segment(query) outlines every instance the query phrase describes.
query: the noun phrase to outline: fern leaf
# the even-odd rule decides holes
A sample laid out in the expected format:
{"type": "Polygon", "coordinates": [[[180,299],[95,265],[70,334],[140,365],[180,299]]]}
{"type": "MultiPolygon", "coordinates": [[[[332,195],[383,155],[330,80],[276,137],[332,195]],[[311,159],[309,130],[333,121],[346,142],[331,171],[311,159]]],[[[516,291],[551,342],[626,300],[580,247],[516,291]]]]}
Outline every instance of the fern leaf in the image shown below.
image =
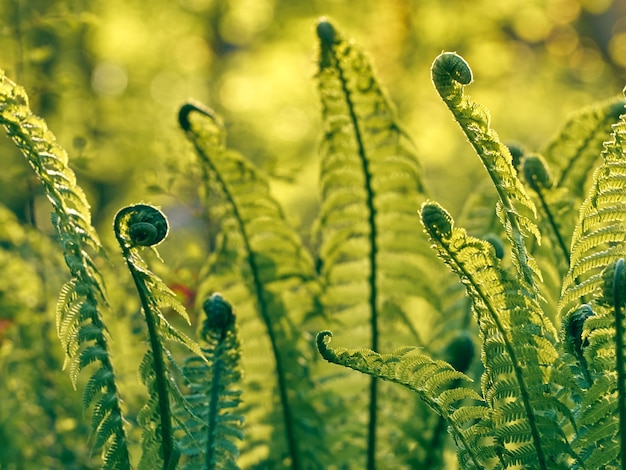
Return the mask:
{"type": "Polygon", "coordinates": [[[623,216],[626,206],[623,201],[626,197],[626,141],[626,122],[623,115],[619,122],[613,126],[612,140],[606,143],[602,153],[603,163],[594,173],[592,185],[581,207],[579,218],[572,236],[571,253],[571,265],[563,284],[559,306],[559,313],[564,322],[597,289],[602,285],[601,274],[608,266],[620,257],[620,246],[626,238],[626,229],[623,216]]]}
{"type": "Polygon", "coordinates": [[[572,115],[553,139],[543,149],[541,153],[549,163],[555,174],[555,187],[566,188],[570,194],[577,198],[583,198],[587,180],[602,150],[603,144],[611,132],[611,126],[618,122],[620,116],[624,111],[624,99],[620,97],[590,106],[572,115]]]}
{"type": "Polygon", "coordinates": [[[621,258],[606,268],[602,276],[602,289],[600,294],[588,309],[590,314],[583,318],[583,332],[585,339],[581,344],[588,367],[591,386],[584,391],[580,405],[578,424],[580,430],[575,443],[586,465],[595,465],[588,468],[606,468],[612,465],[617,455],[624,456],[626,449],[626,360],[625,356],[626,342],[624,331],[623,309],[626,303],[626,269],[623,264],[625,259],[621,258]]]}
{"type": "Polygon", "coordinates": [[[184,374],[190,380],[189,393],[186,398],[198,420],[191,424],[190,436],[179,443],[181,451],[187,458],[183,468],[194,469],[201,467],[207,469],[224,468],[239,468],[236,462],[239,452],[234,440],[240,440],[244,437],[240,429],[244,418],[236,412],[241,400],[241,391],[236,388],[241,378],[241,372],[239,368],[240,348],[234,313],[230,304],[217,293],[203,303],[203,307],[206,317],[202,330],[202,336],[206,344],[203,351],[206,362],[198,361],[197,357],[190,358],[184,368],[184,374]]]}
{"type": "MultiPolygon", "coordinates": [[[[54,228],[72,278],[62,288],[57,305],[57,332],[67,355],[66,363],[71,362],[76,365],[69,376],[76,387],[77,375],[88,362],[82,362],[80,358],[85,350],[97,349],[99,354],[92,359],[98,363],[94,374],[102,373],[106,378],[101,388],[103,394],[114,399],[105,401],[108,406],[93,415],[102,419],[92,419],[92,428],[96,435],[97,447],[102,445],[103,468],[128,468],[130,464],[121,410],[120,401],[109,351],[106,329],[101,313],[102,308],[108,304],[103,281],[87,250],[101,252],[101,246],[96,232],[91,223],[90,207],[83,191],[77,184],[75,174],[68,165],[68,156],[42,118],[32,114],[28,104],[28,97],[25,91],[7,78],[0,69],[0,121],[9,136],[24,155],[42,184],[54,211],[52,219],[54,228]]],[[[94,398],[89,391],[89,399],[82,401],[87,404],[94,398]]]]}
{"type": "Polygon", "coordinates": [[[520,276],[525,282],[533,295],[538,295],[539,291],[533,275],[541,277],[538,267],[525,246],[524,237],[531,233],[540,242],[540,233],[532,219],[537,215],[535,207],[520,181],[512,164],[512,158],[509,149],[500,142],[496,133],[490,126],[489,111],[482,106],[474,103],[464,93],[464,87],[472,82],[472,71],[463,58],[454,53],[444,52],[437,57],[433,63],[431,71],[434,84],[441,97],[468,138],[489,174],[497,191],[499,198],[496,210],[513,249],[513,261],[520,276]]]}
{"type": "Polygon", "coordinates": [[[321,456],[316,455],[322,425],[311,404],[313,385],[306,369],[300,365],[313,361],[308,343],[302,333],[308,319],[317,312],[318,284],[313,262],[296,233],[288,224],[279,204],[270,196],[267,179],[243,157],[226,149],[224,128],[212,111],[197,104],[190,103],[181,107],[179,121],[188,138],[194,145],[205,173],[207,207],[221,228],[217,250],[208,263],[206,281],[199,289],[199,296],[205,299],[212,290],[218,290],[238,307],[238,322],[242,339],[247,345],[242,361],[247,372],[243,385],[244,392],[251,391],[249,402],[255,411],[249,410],[246,430],[247,444],[264,437],[254,428],[269,420],[276,433],[269,449],[269,462],[286,462],[279,454],[287,453],[292,468],[299,468],[306,462],[313,466],[321,456]],[[266,416],[267,410],[275,409],[272,415],[266,416]],[[276,390],[267,386],[275,381],[276,390]],[[268,350],[272,363],[268,369],[268,350]],[[264,330],[267,336],[259,335],[264,330]]]}
{"type": "Polygon", "coordinates": [[[400,384],[419,395],[430,408],[449,422],[451,434],[465,454],[464,458],[472,463],[467,468],[483,468],[485,460],[493,457],[484,445],[480,445],[478,441],[484,436],[475,430],[488,415],[488,409],[484,404],[459,406],[459,402],[470,400],[482,402],[482,398],[471,389],[455,386],[459,380],[472,381],[466,375],[453,369],[449,364],[443,361],[435,361],[429,357],[418,352],[417,348],[403,348],[384,355],[365,349],[330,348],[328,344],[332,333],[328,331],[321,331],[316,338],[319,351],[327,361],[347,367],[378,378],[400,384]]]}
{"type": "Polygon", "coordinates": [[[502,268],[493,248],[489,243],[467,235],[464,229],[455,228],[451,216],[436,203],[428,202],[423,205],[421,213],[423,223],[439,255],[460,278],[472,300],[483,344],[483,360],[485,368],[482,379],[483,396],[492,411],[492,426],[498,441],[503,447],[503,458],[507,465],[519,463],[529,467],[548,468],[550,462],[565,459],[573,453],[562,427],[571,421],[557,397],[565,388],[565,380],[559,373],[558,355],[554,345],[556,338],[554,328],[541,310],[534,296],[526,290],[523,282],[516,281],[502,268]],[[549,416],[542,410],[550,410],[549,416]]]}
{"type": "MultiPolygon", "coordinates": [[[[317,231],[320,242],[319,267],[324,290],[321,301],[324,308],[356,344],[367,344],[375,352],[400,335],[412,342],[419,341],[406,310],[407,299],[420,297],[436,305],[438,297],[434,293],[425,268],[431,260],[421,233],[413,228],[418,222],[417,210],[425,192],[423,174],[413,144],[402,129],[393,107],[375,76],[367,56],[352,42],[344,37],[330,21],[322,18],[316,27],[320,43],[319,68],[317,78],[323,121],[323,137],[320,178],[321,204],[317,231]]],[[[369,466],[374,465],[377,437],[376,432],[378,389],[377,378],[370,378],[368,397],[369,406],[367,447],[369,466]]],[[[351,401],[365,395],[352,385],[336,382],[335,387],[354,389],[354,397],[345,397],[351,401]]],[[[341,432],[340,424],[330,424],[341,432]]]]}
{"type": "Polygon", "coordinates": [[[175,447],[172,417],[172,402],[183,402],[184,398],[175,383],[172,371],[176,366],[167,363],[174,360],[164,344],[166,339],[172,340],[184,346],[197,355],[203,354],[200,348],[195,342],[172,326],[161,312],[160,307],[171,307],[188,321],[188,316],[173,294],[158,277],[151,272],[139,253],[140,247],[154,247],[163,241],[167,235],[169,228],[165,215],[155,207],[144,204],[138,204],[121,209],[116,215],[114,222],[114,231],[137,290],[146,322],[149,347],[140,365],[139,374],[148,391],[149,399],[138,415],[138,421],[142,426],[142,454],[138,469],[152,469],[160,466],[165,469],[174,466],[179,456],[175,447]]]}

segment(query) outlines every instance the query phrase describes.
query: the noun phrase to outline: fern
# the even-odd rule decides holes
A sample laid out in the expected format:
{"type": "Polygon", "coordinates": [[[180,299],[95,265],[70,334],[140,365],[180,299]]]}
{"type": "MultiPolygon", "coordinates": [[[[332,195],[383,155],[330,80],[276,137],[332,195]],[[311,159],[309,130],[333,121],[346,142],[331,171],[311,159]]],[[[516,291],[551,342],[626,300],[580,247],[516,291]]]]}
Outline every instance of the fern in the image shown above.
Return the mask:
{"type": "MultiPolygon", "coordinates": [[[[171,401],[182,404],[184,399],[174,380],[172,371],[177,369],[171,354],[164,344],[165,340],[171,340],[182,345],[199,356],[203,354],[197,344],[170,324],[160,311],[161,307],[168,307],[174,310],[188,322],[189,318],[184,308],[176,298],[174,293],[156,276],[151,272],[139,254],[139,247],[153,247],[161,242],[168,234],[168,223],[163,213],[154,207],[142,203],[121,209],[115,216],[114,225],[115,234],[138,293],[147,327],[148,349],[141,363],[139,370],[140,378],[148,390],[149,400],[139,413],[138,420],[142,427],[142,454],[138,469],[153,469],[161,465],[163,469],[175,468],[180,453],[175,446],[171,401]]],[[[192,416],[187,419],[192,421],[196,418],[192,416]]]]}
{"type": "Polygon", "coordinates": [[[552,141],[540,151],[555,173],[555,186],[567,189],[570,194],[579,199],[583,197],[587,181],[598,159],[603,145],[611,131],[611,126],[617,122],[624,111],[624,98],[618,97],[586,108],[572,115],[552,141]]]}
{"type": "Polygon", "coordinates": [[[626,230],[623,220],[625,190],[624,177],[626,146],[624,135],[626,124],[623,115],[613,129],[611,141],[606,142],[602,154],[603,164],[594,172],[592,185],[581,208],[579,221],[574,231],[572,246],[572,263],[564,284],[560,304],[566,350],[574,355],[576,360],[573,370],[579,373],[582,399],[578,409],[578,423],[580,430],[574,443],[587,468],[616,468],[615,459],[621,459],[620,469],[626,465],[626,387],[625,382],[623,309],[624,305],[624,273],[623,246],[626,230]],[[590,302],[581,305],[584,298],[590,302]]]}
{"type": "Polygon", "coordinates": [[[558,392],[560,379],[556,366],[558,354],[554,346],[554,332],[533,296],[525,295],[523,287],[502,268],[492,246],[486,242],[467,235],[464,230],[455,228],[449,214],[435,203],[426,203],[422,209],[422,220],[440,256],[460,278],[472,299],[481,336],[485,369],[482,380],[483,397],[493,411],[492,420],[493,432],[499,444],[503,446],[501,457],[505,465],[517,464],[547,469],[550,462],[572,453],[561,425],[569,415],[564,405],[556,400],[554,395],[546,395],[546,389],[554,388],[553,393],[558,392]],[[557,420],[541,410],[549,410],[561,417],[557,420]]]}
{"type": "MultiPolygon", "coordinates": [[[[377,81],[367,58],[359,48],[348,40],[325,18],[317,26],[320,48],[319,69],[317,79],[322,108],[324,132],[321,167],[321,204],[318,226],[320,242],[319,257],[320,273],[324,287],[322,302],[324,309],[349,331],[353,340],[367,340],[371,350],[378,351],[391,328],[385,330],[381,325],[394,325],[392,313],[405,324],[411,325],[403,304],[408,298],[421,295],[428,300],[436,299],[424,273],[424,264],[430,254],[415,249],[424,244],[420,233],[412,229],[418,222],[417,209],[425,191],[422,173],[413,145],[399,125],[395,112],[377,81]]],[[[376,378],[371,378],[369,389],[367,456],[368,468],[373,468],[375,462],[378,403],[379,392],[376,378]]]]}
{"type": "Polygon", "coordinates": [[[480,461],[484,460],[484,450],[478,450],[479,422],[487,418],[488,410],[485,404],[457,406],[461,402],[468,400],[483,401],[473,390],[455,386],[461,380],[472,381],[464,374],[457,371],[445,361],[435,361],[426,355],[420,354],[416,348],[401,348],[390,354],[383,355],[367,349],[353,350],[342,348],[329,348],[328,343],[333,334],[328,331],[321,331],[317,337],[317,346],[322,356],[329,362],[345,366],[381,379],[400,384],[419,395],[429,407],[449,422],[452,434],[462,449],[460,460],[473,464],[473,468],[481,468],[480,461]]]}
{"type": "MultiPolygon", "coordinates": [[[[266,362],[259,363],[270,349],[274,364],[278,401],[276,406],[281,416],[279,423],[272,423],[275,433],[269,461],[281,461],[294,468],[313,467],[321,457],[314,452],[319,446],[319,430],[322,426],[311,404],[312,383],[305,368],[300,365],[312,360],[302,330],[308,318],[316,313],[317,281],[312,260],[295,232],[287,223],[281,208],[269,194],[268,183],[258,170],[239,155],[225,149],[225,132],[219,120],[212,111],[194,103],[188,103],[181,108],[179,115],[180,124],[199,155],[205,175],[207,204],[213,219],[219,222],[222,230],[216,252],[207,265],[206,283],[200,287],[200,296],[204,298],[206,289],[217,289],[238,305],[238,319],[244,341],[248,345],[243,360],[247,372],[244,384],[254,391],[252,404],[263,405],[265,409],[256,410],[265,413],[274,405],[274,396],[266,362]],[[267,331],[266,339],[259,334],[259,329],[267,331]]],[[[267,420],[249,408],[247,422],[251,427],[267,420]]],[[[247,443],[254,442],[256,432],[246,429],[247,443]]]]}
{"type": "Polygon", "coordinates": [[[83,405],[85,409],[95,402],[92,426],[95,436],[95,448],[103,447],[103,469],[128,468],[130,464],[119,396],[109,350],[106,328],[101,311],[107,304],[104,282],[88,251],[101,252],[101,246],[94,228],[91,224],[90,207],[85,195],[77,184],[74,172],[69,168],[67,155],[43,120],[30,111],[26,91],[9,80],[0,70],[0,121],[15,144],[23,153],[39,179],[53,208],[52,221],[68,267],[72,277],[62,288],[57,307],[57,331],[67,357],[66,364],[70,364],[70,378],[75,388],[80,371],[90,364],[98,363],[83,394],[83,405]]]}
{"type": "Polygon", "coordinates": [[[471,69],[462,57],[450,52],[444,52],[434,60],[431,71],[433,82],[439,94],[451,111],[477,153],[488,172],[497,191],[499,198],[496,210],[513,250],[513,261],[521,278],[525,281],[532,295],[537,295],[538,288],[533,275],[541,276],[534,260],[529,254],[524,242],[524,235],[532,234],[540,241],[539,229],[531,219],[536,213],[535,207],[517,176],[512,163],[512,157],[509,149],[500,142],[496,133],[490,126],[490,118],[488,110],[482,106],[473,102],[464,93],[464,86],[470,84],[473,80],[471,69]]]}
{"type": "Polygon", "coordinates": [[[612,141],[606,143],[602,155],[604,163],[594,172],[592,185],[585,200],[581,206],[579,220],[572,235],[570,268],[564,281],[559,306],[559,312],[564,322],[578,308],[579,304],[596,291],[602,283],[601,279],[602,271],[619,257],[626,227],[624,226],[623,215],[626,205],[623,201],[626,195],[626,186],[624,182],[626,171],[626,163],[624,159],[626,144],[622,135],[626,129],[626,124],[622,118],[614,127],[612,141]]]}
{"type": "Polygon", "coordinates": [[[191,430],[191,435],[181,443],[183,456],[189,454],[183,468],[194,469],[200,468],[213,469],[219,468],[238,469],[236,462],[238,451],[233,439],[244,439],[240,428],[244,417],[236,411],[240,403],[241,391],[236,388],[241,378],[241,372],[239,368],[240,348],[234,313],[231,305],[218,294],[214,294],[204,302],[203,309],[206,315],[201,334],[206,344],[203,351],[206,362],[196,357],[189,357],[184,368],[185,376],[190,380],[189,393],[186,397],[196,415],[203,420],[191,430]],[[197,452],[198,448],[204,449],[202,453],[197,452]]]}

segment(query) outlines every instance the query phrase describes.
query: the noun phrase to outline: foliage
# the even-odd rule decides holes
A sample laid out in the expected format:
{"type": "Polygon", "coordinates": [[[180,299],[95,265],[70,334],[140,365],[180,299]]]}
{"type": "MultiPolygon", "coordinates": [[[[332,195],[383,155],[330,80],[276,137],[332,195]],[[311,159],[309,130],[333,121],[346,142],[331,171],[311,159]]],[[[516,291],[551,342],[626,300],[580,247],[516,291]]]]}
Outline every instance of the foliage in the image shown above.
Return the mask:
{"type": "MultiPolygon", "coordinates": [[[[439,127],[413,114],[408,122],[419,130],[413,142],[379,81],[367,55],[325,18],[318,21],[319,57],[315,78],[322,109],[318,204],[310,194],[284,204],[284,179],[310,179],[312,139],[304,129],[294,145],[264,142],[279,118],[233,112],[245,100],[253,110],[263,93],[246,100],[233,72],[218,69],[254,43],[238,36],[236,7],[189,0],[165,7],[168,24],[200,25],[199,17],[212,19],[211,58],[178,66],[192,77],[221,77],[224,89],[189,88],[254,131],[242,130],[195,100],[178,108],[179,135],[162,116],[179,104],[181,85],[169,71],[149,86],[155,103],[146,105],[131,69],[139,43],[129,42],[125,65],[100,58],[92,64],[91,89],[82,96],[93,114],[92,125],[63,111],[61,80],[34,90],[32,106],[24,89],[0,73],[0,121],[32,170],[23,197],[27,209],[0,207],[0,363],[10,377],[0,395],[0,466],[10,468],[329,468],[450,468],[522,468],[624,468],[626,405],[623,313],[626,281],[624,249],[624,98],[605,100],[574,114],[539,153],[503,143],[493,128],[489,111],[465,94],[474,77],[464,57],[444,51],[433,62],[430,79],[487,172],[487,184],[474,186],[456,223],[453,217],[467,183],[457,183],[449,194],[440,194],[435,165],[421,155],[424,149],[453,149],[439,127]],[[266,148],[304,157],[289,164],[302,175],[288,175],[266,148]],[[124,205],[100,238],[120,200],[149,197],[165,209],[146,203],[124,205]],[[70,158],[61,143],[72,131],[75,152],[92,152],[93,159],[70,158]],[[82,390],[82,402],[63,396],[68,385],[82,390]],[[51,204],[52,225],[43,224],[39,213],[51,204]],[[125,103],[114,121],[104,108],[125,103]],[[71,381],[57,374],[64,357],[71,381]],[[48,129],[47,120],[60,129],[59,139],[48,129]],[[247,135],[264,130],[259,144],[247,135]],[[173,89],[177,97],[163,98],[165,89],[173,89]],[[118,263],[118,249],[131,278],[118,263]],[[56,351],[50,331],[61,341],[56,351]]],[[[22,23],[34,10],[15,0],[0,8],[13,13],[19,79],[71,70],[71,59],[59,53],[91,31],[90,7],[52,1],[41,11],[42,25],[22,23]],[[50,60],[35,61],[25,51],[43,38],[51,40],[50,60]]],[[[536,148],[545,129],[530,130],[540,118],[510,132],[536,148]]],[[[481,97],[499,67],[477,61],[480,78],[474,86],[481,97]]],[[[437,40],[434,21],[427,26],[435,44],[424,49],[430,58],[443,47],[460,48],[461,43],[437,40]]],[[[470,167],[469,161],[442,159],[451,175],[470,167]]],[[[510,34],[529,45],[531,30],[513,23],[510,34]]],[[[198,54],[207,51],[196,30],[185,43],[198,54]]],[[[543,38],[547,51],[557,49],[559,28],[543,38]]],[[[424,87],[417,86],[415,101],[432,110],[424,87]]],[[[406,92],[404,77],[393,81],[394,98],[406,92]]],[[[564,19],[552,12],[549,20],[562,27],[582,12],[564,19]]],[[[122,3],[113,1],[105,16],[114,19],[122,3]]],[[[424,4],[421,12],[437,19],[437,6],[424,4]]],[[[279,15],[285,6],[267,1],[254,4],[269,6],[279,15]]],[[[160,34],[151,34],[150,48],[162,44],[160,34]]],[[[505,1],[493,17],[507,18],[505,1]]],[[[477,59],[484,55],[468,46],[468,58],[477,59]]],[[[521,105],[512,122],[528,116],[521,105]]],[[[157,71],[162,57],[144,65],[157,71]]],[[[145,24],[159,24],[155,12],[145,24]]],[[[411,105],[401,99],[402,115],[411,105]]],[[[506,94],[515,102],[524,93],[506,94]]]]}

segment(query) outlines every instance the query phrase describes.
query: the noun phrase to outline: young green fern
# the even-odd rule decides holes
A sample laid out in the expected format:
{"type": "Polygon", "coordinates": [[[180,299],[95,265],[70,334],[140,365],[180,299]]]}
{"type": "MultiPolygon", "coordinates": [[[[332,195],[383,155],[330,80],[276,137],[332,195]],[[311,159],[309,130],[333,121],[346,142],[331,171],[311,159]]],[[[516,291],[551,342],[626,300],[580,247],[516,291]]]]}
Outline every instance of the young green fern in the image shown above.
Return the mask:
{"type": "MultiPolygon", "coordinates": [[[[174,380],[173,373],[177,368],[171,354],[165,346],[165,340],[171,340],[184,346],[202,358],[202,351],[195,342],[172,326],[161,312],[161,308],[168,306],[189,322],[187,313],[174,294],[160,279],[149,270],[139,253],[141,247],[154,247],[164,239],[168,232],[168,223],[164,214],[155,207],[144,204],[138,204],[121,209],[116,215],[114,222],[115,235],[122,250],[122,254],[133,279],[138,293],[147,327],[148,349],[139,367],[139,376],[148,390],[149,396],[148,402],[139,413],[138,420],[142,427],[142,454],[138,469],[154,469],[158,467],[165,469],[174,469],[179,457],[174,437],[172,402],[184,406],[184,399],[174,380]]],[[[179,420],[179,425],[186,430],[186,419],[193,423],[196,417],[187,415],[188,418],[179,420]]]]}
{"type": "Polygon", "coordinates": [[[483,396],[491,410],[491,425],[496,441],[503,447],[498,452],[503,466],[518,464],[527,467],[549,468],[550,464],[572,453],[562,427],[572,423],[566,407],[554,397],[565,386],[556,366],[558,355],[554,345],[556,341],[554,328],[548,329],[549,321],[545,319],[537,301],[531,296],[525,295],[520,283],[502,268],[492,246],[486,242],[467,235],[463,229],[455,228],[451,216],[436,203],[426,203],[422,209],[422,220],[440,256],[460,278],[472,299],[483,346],[483,358],[485,369],[482,380],[483,396]],[[551,409],[555,416],[548,417],[538,410],[551,409]]]}
{"type": "Polygon", "coordinates": [[[602,285],[602,271],[621,255],[621,245],[625,239],[626,228],[623,215],[626,208],[626,186],[623,182],[626,174],[626,143],[623,136],[626,127],[623,116],[618,123],[614,125],[612,141],[606,143],[602,153],[603,163],[594,173],[592,185],[580,209],[579,220],[572,235],[570,268],[563,284],[559,306],[559,312],[563,321],[567,321],[568,316],[576,310],[583,299],[588,298],[602,285]]]}
{"type": "Polygon", "coordinates": [[[238,388],[241,377],[241,371],[239,367],[240,347],[234,313],[232,307],[221,295],[216,293],[203,303],[203,309],[206,315],[201,334],[205,344],[202,348],[206,362],[197,357],[192,357],[187,360],[184,367],[185,376],[190,381],[186,398],[195,414],[202,421],[192,428],[189,436],[181,441],[181,454],[186,458],[183,468],[191,470],[200,468],[211,469],[221,468],[228,469],[239,469],[236,461],[239,453],[234,439],[243,440],[242,426],[243,416],[236,410],[241,401],[241,392],[238,388]],[[198,448],[204,451],[198,453],[198,448]]]}
{"type": "Polygon", "coordinates": [[[611,126],[619,121],[619,117],[624,111],[624,97],[619,97],[590,106],[572,115],[565,124],[556,137],[547,144],[540,152],[545,158],[554,173],[555,186],[566,189],[575,198],[582,199],[590,175],[600,155],[603,145],[611,131],[611,126]]]}
{"type": "Polygon", "coordinates": [[[418,348],[408,347],[399,349],[389,354],[382,355],[368,349],[330,348],[328,345],[333,334],[328,331],[321,331],[316,338],[319,352],[326,360],[384,380],[397,383],[418,394],[427,405],[448,422],[451,433],[459,447],[459,460],[468,468],[480,469],[485,461],[491,456],[479,442],[485,435],[482,423],[487,417],[489,411],[478,394],[470,389],[458,386],[458,382],[462,380],[471,381],[471,379],[444,361],[436,361],[425,355],[418,352],[418,348]],[[467,399],[479,402],[475,405],[462,405],[467,399]]]}
{"type": "Polygon", "coordinates": [[[68,267],[72,277],[62,288],[57,305],[57,332],[67,356],[66,363],[70,365],[70,377],[75,387],[80,371],[92,364],[97,364],[85,388],[83,395],[83,405],[85,409],[93,404],[92,427],[95,436],[94,447],[103,449],[103,469],[127,469],[130,464],[119,396],[109,350],[106,328],[102,315],[102,308],[108,305],[103,280],[88,251],[101,252],[101,246],[94,228],[91,224],[90,206],[82,190],[77,184],[74,172],[69,168],[67,152],[56,142],[55,137],[42,119],[31,112],[25,91],[10,80],[0,70],[0,121],[15,144],[21,150],[44,187],[47,197],[53,208],[52,221],[68,267]]]}
{"type": "MultiPolygon", "coordinates": [[[[391,316],[392,312],[404,325],[413,325],[403,305],[408,299],[420,296],[436,303],[425,269],[431,254],[418,248],[426,246],[422,234],[412,228],[418,223],[419,203],[425,192],[422,171],[413,145],[401,128],[392,106],[378,82],[367,57],[357,46],[347,39],[327,19],[321,19],[316,29],[320,42],[319,69],[317,79],[322,108],[324,131],[320,177],[321,201],[318,230],[320,240],[319,267],[324,289],[322,300],[323,308],[336,319],[355,342],[364,341],[375,352],[389,339],[395,326],[394,336],[397,340],[398,330],[411,341],[418,342],[419,338],[410,335],[415,330],[398,328],[391,316]]],[[[379,402],[378,380],[374,377],[369,385],[367,452],[367,468],[374,468],[376,459],[379,402]]],[[[363,395],[351,383],[336,387],[354,389],[356,395],[345,399],[352,401],[363,395]]],[[[353,464],[351,453],[344,448],[340,452],[353,464]]],[[[333,424],[341,434],[346,435],[337,424],[333,424]]],[[[343,419],[339,415],[330,418],[343,419]]]]}
{"type": "Polygon", "coordinates": [[[594,172],[593,183],[581,208],[579,221],[574,231],[572,246],[572,263],[563,287],[560,308],[565,351],[574,355],[576,359],[573,370],[578,373],[581,399],[579,406],[577,423],[580,430],[573,444],[586,468],[626,468],[626,375],[624,355],[625,343],[623,319],[625,283],[623,243],[626,239],[626,228],[623,217],[625,208],[626,190],[625,178],[626,172],[626,122],[623,115],[613,127],[612,139],[604,145],[602,165],[594,172]],[[582,298],[589,302],[582,305],[582,298]]]}
{"type": "MultiPolygon", "coordinates": [[[[221,227],[217,250],[208,261],[198,294],[203,298],[208,290],[220,292],[238,306],[238,323],[242,338],[247,346],[242,361],[247,372],[242,385],[247,396],[246,443],[266,438],[256,429],[269,423],[275,431],[265,461],[267,465],[293,468],[314,467],[322,457],[316,451],[320,446],[320,430],[323,426],[318,415],[311,406],[313,386],[308,369],[300,366],[313,360],[305,332],[307,321],[316,314],[318,286],[313,262],[296,232],[289,225],[278,203],[270,196],[268,182],[255,167],[240,155],[227,149],[225,143],[226,133],[218,117],[210,110],[196,103],[189,103],[180,108],[179,123],[197,151],[204,172],[206,205],[213,218],[221,227]],[[267,364],[268,350],[274,363],[267,364]]],[[[241,459],[247,458],[245,442],[241,459]]]]}
{"type": "Polygon", "coordinates": [[[464,87],[472,82],[472,71],[463,58],[454,53],[444,52],[436,58],[432,65],[431,74],[435,87],[468,138],[489,174],[498,193],[499,199],[496,210],[513,250],[513,261],[521,277],[525,282],[532,296],[538,296],[538,288],[534,276],[541,276],[538,267],[525,246],[524,237],[528,234],[533,234],[539,242],[541,234],[532,219],[536,214],[535,207],[516,174],[509,149],[501,143],[496,133],[490,126],[490,118],[488,110],[482,106],[472,102],[468,96],[464,94],[464,87]]]}

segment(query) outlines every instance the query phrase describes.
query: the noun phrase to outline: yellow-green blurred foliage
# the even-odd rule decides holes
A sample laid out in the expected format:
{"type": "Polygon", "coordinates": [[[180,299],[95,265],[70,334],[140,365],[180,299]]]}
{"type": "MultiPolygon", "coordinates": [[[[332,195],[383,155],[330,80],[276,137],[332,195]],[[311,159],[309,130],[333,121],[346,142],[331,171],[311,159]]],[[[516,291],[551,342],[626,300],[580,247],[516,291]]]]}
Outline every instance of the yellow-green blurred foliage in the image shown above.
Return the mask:
{"type": "MultiPolygon", "coordinates": [[[[317,209],[317,165],[320,136],[319,106],[313,79],[316,69],[315,19],[326,14],[369,53],[405,127],[416,143],[433,197],[456,213],[484,173],[431,84],[430,63],[443,50],[458,51],[473,67],[475,83],[466,91],[490,109],[493,126],[505,142],[519,142],[536,149],[557,131],[568,114],[595,101],[619,94],[626,82],[626,1],[610,0],[297,0],[3,0],[0,4],[0,68],[27,89],[34,112],[42,116],[70,154],[70,161],[92,204],[94,221],[106,245],[112,246],[111,216],[123,205],[142,200],[164,205],[172,223],[172,240],[162,247],[164,260],[174,270],[181,288],[196,282],[194,260],[201,264],[206,253],[202,244],[207,228],[191,223],[195,203],[189,195],[200,179],[190,162],[196,159],[176,123],[177,108],[189,97],[207,103],[225,118],[230,144],[274,177],[273,190],[306,238],[317,209]]],[[[22,156],[5,137],[0,137],[0,202],[10,208],[21,221],[51,232],[48,203],[22,156]]],[[[126,344],[124,336],[117,340],[118,353],[129,354],[141,344],[126,344]]],[[[122,376],[134,380],[134,361],[121,364],[122,376]]],[[[0,322],[0,351],[13,332],[0,322]]],[[[12,391],[13,384],[1,378],[0,397],[12,391]]],[[[69,390],[67,377],[54,378],[69,390]]],[[[0,367],[0,377],[10,372],[6,363],[0,367]]],[[[136,304],[120,309],[131,313],[136,304]]]]}

